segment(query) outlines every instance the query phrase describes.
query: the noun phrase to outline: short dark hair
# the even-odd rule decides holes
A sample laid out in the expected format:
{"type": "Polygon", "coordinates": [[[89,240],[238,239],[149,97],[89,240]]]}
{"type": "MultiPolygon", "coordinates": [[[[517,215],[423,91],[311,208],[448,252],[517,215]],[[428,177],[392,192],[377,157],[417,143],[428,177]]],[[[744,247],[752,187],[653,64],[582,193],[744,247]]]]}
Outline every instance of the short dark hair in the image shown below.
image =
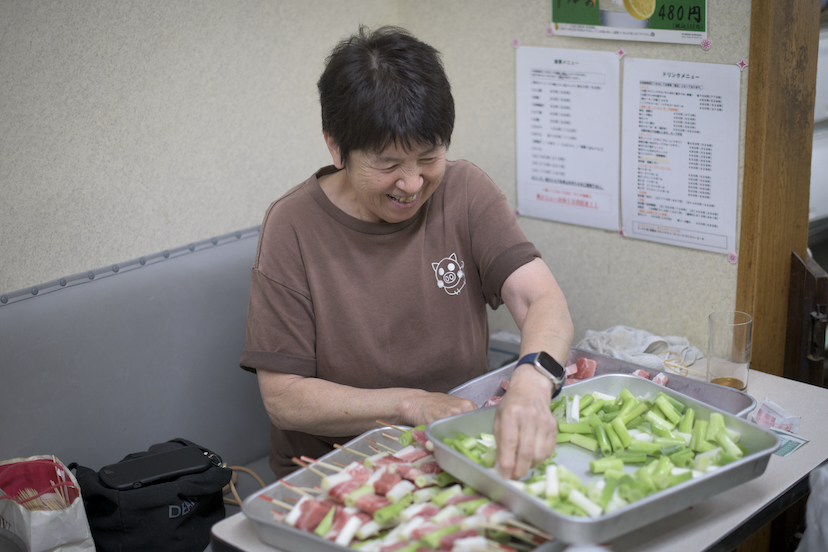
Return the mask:
{"type": "Polygon", "coordinates": [[[449,82],[437,50],[413,37],[409,32],[398,27],[385,26],[370,32],[365,26],[360,26],[359,32],[340,42],[327,58],[325,68],[317,84],[319,90],[322,116],[322,127],[338,145],[342,162],[346,161],[350,151],[358,149],[379,152],[394,143],[408,150],[418,144],[449,145],[455,118],[454,104],[449,82]]]}

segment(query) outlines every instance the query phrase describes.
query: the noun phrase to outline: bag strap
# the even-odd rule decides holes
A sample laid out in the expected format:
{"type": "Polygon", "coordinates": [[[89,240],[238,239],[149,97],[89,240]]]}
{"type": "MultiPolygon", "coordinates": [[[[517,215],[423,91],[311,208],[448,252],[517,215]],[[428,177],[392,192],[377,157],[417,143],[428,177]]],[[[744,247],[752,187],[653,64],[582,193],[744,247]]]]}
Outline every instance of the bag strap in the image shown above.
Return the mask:
{"type": "Polygon", "coordinates": [[[234,481],[237,479],[237,471],[241,471],[249,474],[255,478],[262,488],[266,488],[266,485],[259,475],[250,469],[242,466],[226,466],[234,471],[228,484],[223,490],[226,493],[228,489],[233,494],[234,499],[227,497],[223,497],[224,502],[232,505],[241,506],[243,502],[236,489],[234,481]]]}

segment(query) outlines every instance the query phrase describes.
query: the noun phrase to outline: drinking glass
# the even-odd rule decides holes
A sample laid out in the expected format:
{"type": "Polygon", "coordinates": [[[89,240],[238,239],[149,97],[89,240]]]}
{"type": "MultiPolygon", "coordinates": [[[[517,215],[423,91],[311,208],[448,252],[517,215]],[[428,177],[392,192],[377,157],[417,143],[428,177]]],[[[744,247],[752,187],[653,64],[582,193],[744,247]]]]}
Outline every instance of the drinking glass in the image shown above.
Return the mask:
{"type": "Polygon", "coordinates": [[[747,387],[751,348],[752,318],[749,314],[738,311],[720,311],[709,314],[708,354],[707,361],[707,381],[743,390],[747,387]]]}

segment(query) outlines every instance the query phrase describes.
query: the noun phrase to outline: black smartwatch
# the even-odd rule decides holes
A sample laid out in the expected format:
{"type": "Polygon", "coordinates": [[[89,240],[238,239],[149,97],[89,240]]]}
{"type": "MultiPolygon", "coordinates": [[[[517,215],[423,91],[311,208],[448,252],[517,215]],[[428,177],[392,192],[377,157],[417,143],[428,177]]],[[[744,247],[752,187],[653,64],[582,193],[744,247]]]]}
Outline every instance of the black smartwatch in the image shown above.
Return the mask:
{"type": "Polygon", "coordinates": [[[526,364],[530,364],[537,371],[552,382],[553,386],[552,399],[559,393],[564,385],[566,374],[565,368],[546,352],[542,352],[528,354],[520,358],[516,366],[526,364]]]}

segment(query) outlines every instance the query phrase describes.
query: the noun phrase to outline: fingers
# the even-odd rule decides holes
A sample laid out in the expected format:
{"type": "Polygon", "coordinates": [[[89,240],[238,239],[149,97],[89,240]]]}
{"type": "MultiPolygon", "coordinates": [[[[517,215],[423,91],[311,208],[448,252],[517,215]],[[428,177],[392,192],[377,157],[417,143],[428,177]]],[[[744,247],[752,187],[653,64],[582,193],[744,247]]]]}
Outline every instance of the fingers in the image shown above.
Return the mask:
{"type": "Polygon", "coordinates": [[[428,393],[424,392],[422,396],[418,397],[412,404],[411,413],[406,416],[412,426],[431,423],[436,420],[472,411],[477,409],[477,404],[470,400],[456,397],[441,393],[428,393]]]}
{"type": "Polygon", "coordinates": [[[537,404],[526,404],[520,400],[509,400],[505,397],[498,406],[493,429],[498,445],[498,472],[505,478],[515,479],[524,476],[531,468],[553,454],[557,436],[557,427],[554,418],[549,411],[545,400],[537,404]]]}

